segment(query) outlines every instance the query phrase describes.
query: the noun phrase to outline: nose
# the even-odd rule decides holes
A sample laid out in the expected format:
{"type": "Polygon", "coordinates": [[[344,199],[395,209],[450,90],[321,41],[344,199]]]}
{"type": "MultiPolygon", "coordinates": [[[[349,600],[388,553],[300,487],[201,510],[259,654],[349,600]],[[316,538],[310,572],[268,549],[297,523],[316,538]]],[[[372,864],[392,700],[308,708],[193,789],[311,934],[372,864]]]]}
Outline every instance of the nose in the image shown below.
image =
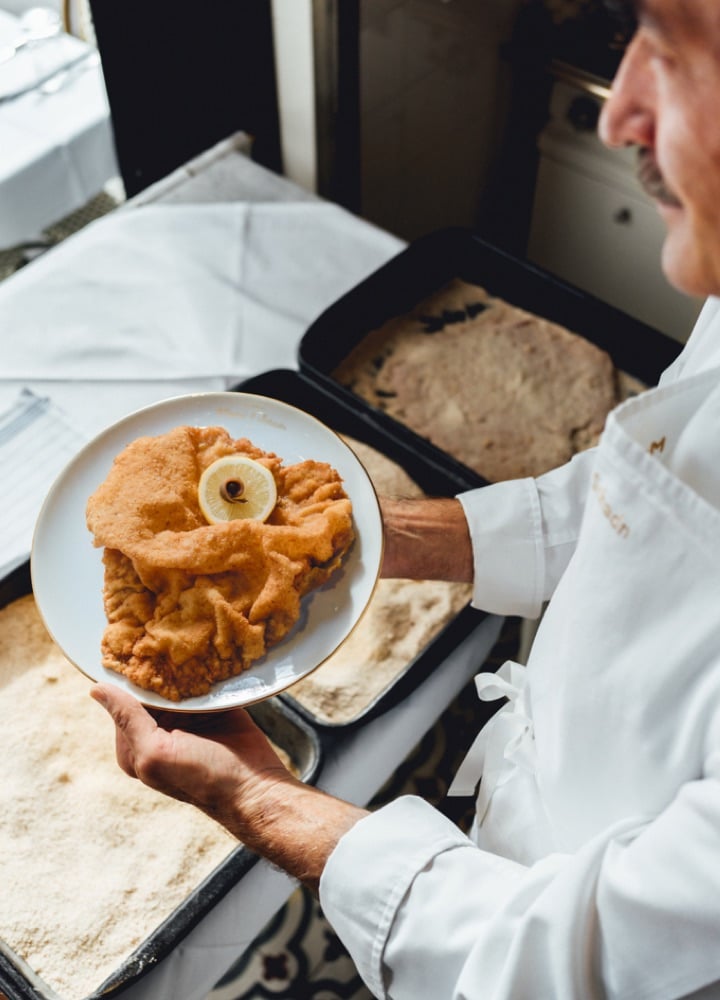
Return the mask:
{"type": "Polygon", "coordinates": [[[629,44],[612,85],[611,93],[602,109],[598,129],[600,137],[606,145],[614,147],[634,145],[649,147],[653,145],[655,125],[655,81],[651,65],[641,37],[636,35],[629,44]]]}

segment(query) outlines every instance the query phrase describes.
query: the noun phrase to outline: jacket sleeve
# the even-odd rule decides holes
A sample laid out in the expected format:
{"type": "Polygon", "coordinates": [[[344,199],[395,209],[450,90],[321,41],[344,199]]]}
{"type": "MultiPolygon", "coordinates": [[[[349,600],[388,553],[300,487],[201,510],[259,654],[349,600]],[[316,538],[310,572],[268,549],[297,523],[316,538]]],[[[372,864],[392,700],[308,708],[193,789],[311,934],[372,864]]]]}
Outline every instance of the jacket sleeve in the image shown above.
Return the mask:
{"type": "Polygon", "coordinates": [[[319,888],[322,908],[351,954],[363,979],[379,1000],[527,1000],[528,996],[568,1000],[669,1000],[680,997],[720,997],[718,934],[720,923],[720,843],[720,783],[716,774],[684,786],[665,812],[651,822],[642,817],[619,821],[572,854],[552,854],[528,867],[479,849],[442,815],[418,797],[401,798],[364,819],[342,838],[329,860],[319,888]]]}
{"type": "Polygon", "coordinates": [[[575,456],[569,463],[538,478],[507,481],[459,494],[468,524],[473,548],[474,574],[473,605],[483,610],[502,615],[512,614],[528,618],[539,617],[544,601],[549,600],[575,548],[595,458],[595,450],[591,449],[575,456]]]}
{"type": "MultiPolygon", "coordinates": [[[[473,604],[482,610],[503,615],[512,614],[528,618],[539,617],[544,603],[549,600],[574,551],[595,460],[595,448],[577,455],[567,464],[536,479],[513,480],[462,493],[458,497],[464,508],[472,539],[474,560],[474,585],[473,604]]],[[[705,303],[691,336],[679,356],[662,375],[659,384],[667,384],[720,364],[720,298],[711,298],[705,303]]]]}

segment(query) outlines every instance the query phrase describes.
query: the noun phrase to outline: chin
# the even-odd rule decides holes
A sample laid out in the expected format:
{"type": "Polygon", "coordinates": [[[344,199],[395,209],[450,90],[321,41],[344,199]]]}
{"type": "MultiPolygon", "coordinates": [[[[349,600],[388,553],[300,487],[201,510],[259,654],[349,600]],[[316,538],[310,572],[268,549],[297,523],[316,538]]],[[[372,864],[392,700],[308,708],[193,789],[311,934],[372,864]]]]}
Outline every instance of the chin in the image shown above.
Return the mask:
{"type": "Polygon", "coordinates": [[[711,295],[720,295],[720,245],[714,255],[712,246],[688,231],[681,218],[682,210],[663,208],[661,213],[668,224],[668,232],[662,249],[662,269],[668,281],[681,292],[691,296],[704,297],[711,295]]]}

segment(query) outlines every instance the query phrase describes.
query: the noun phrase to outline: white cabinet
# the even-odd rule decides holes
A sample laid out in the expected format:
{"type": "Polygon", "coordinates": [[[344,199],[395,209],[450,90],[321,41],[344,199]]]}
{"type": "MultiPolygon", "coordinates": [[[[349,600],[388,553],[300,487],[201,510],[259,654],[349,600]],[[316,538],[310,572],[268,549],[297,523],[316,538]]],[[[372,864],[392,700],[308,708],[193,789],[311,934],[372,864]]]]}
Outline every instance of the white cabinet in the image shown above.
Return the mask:
{"type": "Polygon", "coordinates": [[[591,293],[680,341],[686,341],[702,303],[678,292],[666,280],[659,264],[665,228],[652,203],[635,180],[634,154],[631,150],[609,151],[602,146],[593,129],[577,129],[566,117],[578,95],[568,84],[557,83],[551,106],[551,121],[540,139],[540,160],[528,246],[529,259],[571,283],[591,293]]]}

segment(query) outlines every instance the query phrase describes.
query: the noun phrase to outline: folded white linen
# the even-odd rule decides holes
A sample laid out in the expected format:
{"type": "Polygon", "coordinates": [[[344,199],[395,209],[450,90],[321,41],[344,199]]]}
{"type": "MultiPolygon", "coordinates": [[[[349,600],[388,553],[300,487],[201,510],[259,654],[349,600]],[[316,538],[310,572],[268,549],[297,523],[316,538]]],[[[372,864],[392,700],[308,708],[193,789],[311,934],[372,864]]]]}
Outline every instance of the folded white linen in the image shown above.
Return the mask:
{"type": "Polygon", "coordinates": [[[0,580],[29,556],[35,524],[45,498],[56,476],[85,443],[85,437],[50,399],[40,397],[24,389],[9,409],[0,414],[0,464],[3,469],[3,516],[0,520],[0,580]]]}
{"type": "Polygon", "coordinates": [[[0,379],[95,380],[154,380],[210,377],[241,378],[272,367],[297,367],[297,345],[308,325],[324,308],[400,250],[404,243],[332,204],[312,201],[294,203],[231,203],[196,205],[147,205],[114,213],[98,220],[0,285],[0,379]]]}
{"type": "Polygon", "coordinates": [[[98,381],[0,380],[0,413],[12,405],[19,391],[25,388],[39,396],[48,397],[65,413],[67,417],[89,440],[129,414],[169,398],[198,393],[225,391],[233,387],[234,380],[219,378],[125,381],[98,381]]]}

